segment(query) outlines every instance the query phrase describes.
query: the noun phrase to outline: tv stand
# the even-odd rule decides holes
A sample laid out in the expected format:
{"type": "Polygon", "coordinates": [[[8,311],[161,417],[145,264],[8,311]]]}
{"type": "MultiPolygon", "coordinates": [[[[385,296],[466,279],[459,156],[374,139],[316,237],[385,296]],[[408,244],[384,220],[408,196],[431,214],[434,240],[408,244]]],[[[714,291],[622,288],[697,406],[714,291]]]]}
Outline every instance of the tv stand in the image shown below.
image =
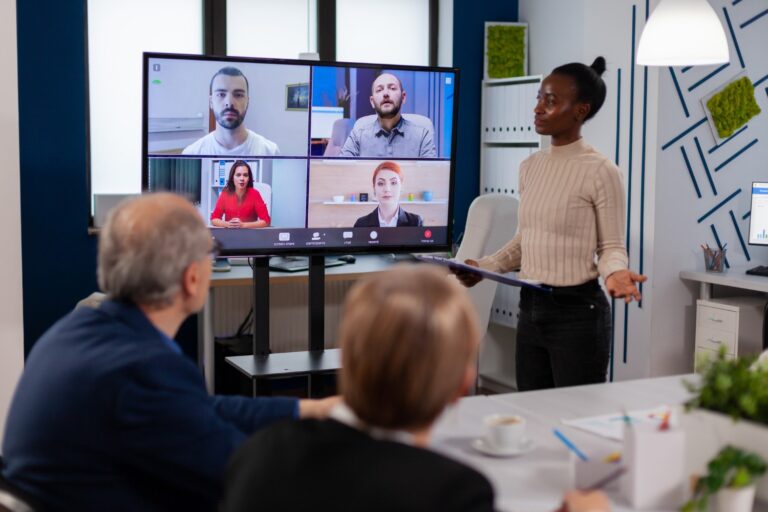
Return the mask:
{"type": "Polygon", "coordinates": [[[313,375],[336,372],[340,367],[340,350],[336,349],[325,350],[324,330],[325,324],[325,257],[314,255],[309,257],[309,294],[309,320],[308,324],[309,334],[308,350],[304,352],[293,352],[270,354],[269,295],[269,257],[254,257],[253,270],[253,302],[254,306],[253,325],[253,355],[235,356],[226,358],[227,362],[252,380],[253,397],[258,396],[260,389],[260,382],[268,378],[307,375],[309,380],[308,387],[308,395],[313,398],[319,393],[313,381],[313,375]]]}

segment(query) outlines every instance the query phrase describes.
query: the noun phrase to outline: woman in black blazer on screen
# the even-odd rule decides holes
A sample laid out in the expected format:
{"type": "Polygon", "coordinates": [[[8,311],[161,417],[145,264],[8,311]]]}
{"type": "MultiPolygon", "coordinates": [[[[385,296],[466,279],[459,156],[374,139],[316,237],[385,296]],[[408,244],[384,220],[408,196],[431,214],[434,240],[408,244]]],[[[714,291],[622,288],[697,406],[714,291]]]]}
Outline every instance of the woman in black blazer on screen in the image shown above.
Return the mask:
{"type": "Polygon", "coordinates": [[[403,178],[400,166],[396,162],[386,161],[378,165],[374,171],[372,180],[374,196],[379,203],[378,207],[368,215],[358,218],[353,227],[382,227],[423,226],[423,220],[419,215],[407,212],[401,208],[399,204],[403,178]]]}

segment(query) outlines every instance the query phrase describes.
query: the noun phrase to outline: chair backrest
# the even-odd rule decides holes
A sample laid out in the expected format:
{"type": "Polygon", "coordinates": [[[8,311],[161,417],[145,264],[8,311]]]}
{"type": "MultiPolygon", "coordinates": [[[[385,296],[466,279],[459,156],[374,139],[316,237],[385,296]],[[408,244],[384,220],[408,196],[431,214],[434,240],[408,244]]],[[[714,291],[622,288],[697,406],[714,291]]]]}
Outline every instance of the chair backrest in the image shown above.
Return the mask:
{"type": "MultiPolygon", "coordinates": [[[[509,196],[498,194],[486,194],[478,197],[471,203],[462,242],[455,257],[459,262],[468,259],[478,259],[499,249],[515,235],[517,227],[518,200],[509,196]]],[[[484,337],[489,322],[491,309],[496,291],[497,283],[488,279],[469,289],[471,299],[476,309],[482,332],[484,337]]]]}
{"type": "Polygon", "coordinates": [[[268,213],[272,216],[271,207],[271,198],[272,194],[271,187],[269,184],[261,182],[254,182],[253,186],[260,194],[262,198],[266,205],[268,213]]]}
{"type": "Polygon", "coordinates": [[[332,127],[331,137],[324,152],[324,156],[338,156],[353,126],[353,120],[346,118],[334,120],[332,127]]]}

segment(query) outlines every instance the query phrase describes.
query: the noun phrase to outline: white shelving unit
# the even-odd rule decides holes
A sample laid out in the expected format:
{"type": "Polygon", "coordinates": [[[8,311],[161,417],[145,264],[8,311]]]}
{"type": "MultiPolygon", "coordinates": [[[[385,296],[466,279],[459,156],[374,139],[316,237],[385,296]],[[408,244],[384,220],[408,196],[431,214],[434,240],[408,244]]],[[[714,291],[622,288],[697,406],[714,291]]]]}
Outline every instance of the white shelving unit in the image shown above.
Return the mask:
{"type": "MultiPolygon", "coordinates": [[[[520,163],[545,145],[545,139],[536,133],[534,126],[534,108],[542,76],[526,76],[513,78],[484,80],[482,86],[480,193],[508,195],[519,199],[518,186],[520,163]]],[[[480,361],[480,379],[482,387],[495,391],[502,392],[516,389],[514,365],[515,340],[519,299],[519,288],[498,285],[491,312],[489,329],[484,341],[480,361]]]]}

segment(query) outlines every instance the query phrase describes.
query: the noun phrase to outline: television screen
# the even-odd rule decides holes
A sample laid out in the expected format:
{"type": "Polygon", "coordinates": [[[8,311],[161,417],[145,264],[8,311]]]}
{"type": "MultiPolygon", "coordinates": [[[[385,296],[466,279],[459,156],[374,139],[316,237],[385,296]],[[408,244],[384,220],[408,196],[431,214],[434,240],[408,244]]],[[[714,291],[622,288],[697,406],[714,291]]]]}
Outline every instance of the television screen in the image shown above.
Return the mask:
{"type": "Polygon", "coordinates": [[[749,244],[754,245],[768,245],[768,182],[752,182],[751,204],[750,217],[749,244]]]}
{"type": "Polygon", "coordinates": [[[143,63],[143,190],[171,190],[192,199],[222,246],[224,255],[247,255],[448,250],[451,234],[458,71],[448,68],[402,66],[145,53],[143,63]]]}

